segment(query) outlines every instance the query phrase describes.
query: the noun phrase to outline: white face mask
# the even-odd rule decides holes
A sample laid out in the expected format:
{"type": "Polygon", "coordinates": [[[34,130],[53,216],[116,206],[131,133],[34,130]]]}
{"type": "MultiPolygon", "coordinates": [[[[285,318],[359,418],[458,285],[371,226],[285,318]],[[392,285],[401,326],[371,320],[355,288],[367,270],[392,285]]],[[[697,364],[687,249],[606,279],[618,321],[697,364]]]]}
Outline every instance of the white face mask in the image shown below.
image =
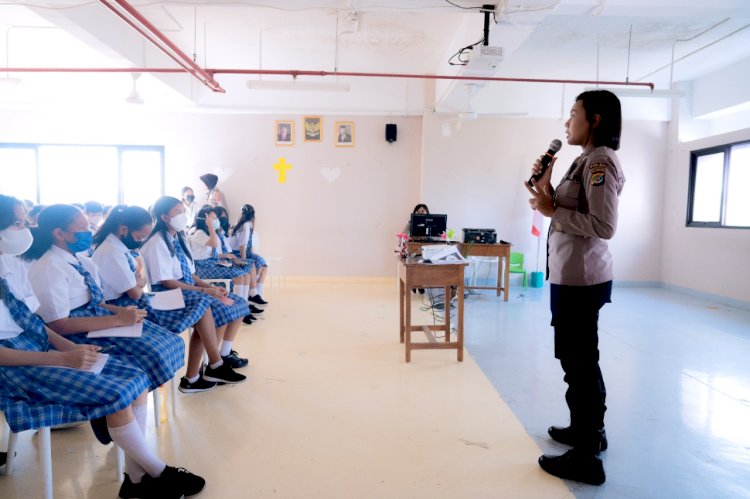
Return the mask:
{"type": "Polygon", "coordinates": [[[217,230],[221,227],[221,224],[219,220],[218,219],[214,219],[212,223],[214,229],[217,230]]]}
{"type": "Polygon", "coordinates": [[[187,227],[188,223],[187,216],[184,212],[170,219],[170,224],[173,229],[179,232],[184,231],[187,227]]]}
{"type": "Polygon", "coordinates": [[[33,241],[33,237],[30,230],[26,228],[20,230],[13,228],[7,228],[7,229],[0,231],[0,253],[8,255],[19,255],[27,251],[30,247],[33,241]]]}

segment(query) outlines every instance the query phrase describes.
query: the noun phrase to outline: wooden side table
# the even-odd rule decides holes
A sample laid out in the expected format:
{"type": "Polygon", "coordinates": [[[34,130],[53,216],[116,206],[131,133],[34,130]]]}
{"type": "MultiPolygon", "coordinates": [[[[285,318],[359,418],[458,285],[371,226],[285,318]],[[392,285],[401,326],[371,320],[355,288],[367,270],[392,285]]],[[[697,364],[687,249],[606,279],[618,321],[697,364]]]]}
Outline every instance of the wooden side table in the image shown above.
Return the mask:
{"type": "Polygon", "coordinates": [[[400,328],[400,342],[405,344],[405,362],[411,362],[411,351],[417,349],[457,349],[457,361],[463,361],[463,343],[464,271],[467,263],[433,264],[419,263],[419,259],[398,257],[399,296],[400,310],[399,314],[400,328]],[[444,307],[445,325],[413,325],[411,321],[411,290],[417,288],[435,288],[443,286],[447,300],[444,307]],[[457,324],[456,341],[451,341],[450,301],[452,286],[457,289],[457,324]],[[415,331],[422,331],[426,335],[428,342],[412,343],[411,333],[415,331]],[[443,330],[445,341],[439,343],[433,332],[443,330]]]}
{"type": "Polygon", "coordinates": [[[498,297],[503,291],[504,297],[504,301],[508,301],[509,295],[509,270],[511,245],[503,243],[488,244],[474,243],[459,243],[459,250],[464,257],[475,256],[487,256],[498,257],[498,267],[497,286],[467,286],[467,289],[496,289],[498,297]]]}

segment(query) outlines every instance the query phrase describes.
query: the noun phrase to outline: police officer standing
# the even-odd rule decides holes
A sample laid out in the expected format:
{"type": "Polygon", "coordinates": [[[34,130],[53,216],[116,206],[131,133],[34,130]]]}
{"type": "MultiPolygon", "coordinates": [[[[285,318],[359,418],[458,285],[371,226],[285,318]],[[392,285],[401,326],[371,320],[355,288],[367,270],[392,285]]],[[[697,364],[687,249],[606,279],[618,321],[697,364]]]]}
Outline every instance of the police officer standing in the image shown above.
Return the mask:
{"type": "MultiPolygon", "coordinates": [[[[596,485],[604,483],[605,475],[600,453],[607,448],[604,420],[606,391],[599,363],[597,322],[600,308],[610,301],[613,275],[611,258],[606,241],[614,235],[617,223],[618,199],[625,181],[615,150],[619,148],[621,129],[621,107],[618,98],[608,90],[585,91],[577,97],[565,126],[568,144],[582,146],[583,152],[573,163],[555,190],[550,183],[553,161],[542,177],[531,186],[524,184],[533,196],[529,201],[532,208],[551,218],[548,240],[548,278],[550,282],[552,322],[554,329],[555,357],[560,360],[568,387],[565,397],[570,411],[570,425],[566,427],[551,426],[547,431],[553,439],[574,448],[560,456],[541,455],[538,463],[548,473],[563,478],[596,485]]],[[[534,175],[542,172],[541,161],[537,160],[532,169],[534,175]]]]}

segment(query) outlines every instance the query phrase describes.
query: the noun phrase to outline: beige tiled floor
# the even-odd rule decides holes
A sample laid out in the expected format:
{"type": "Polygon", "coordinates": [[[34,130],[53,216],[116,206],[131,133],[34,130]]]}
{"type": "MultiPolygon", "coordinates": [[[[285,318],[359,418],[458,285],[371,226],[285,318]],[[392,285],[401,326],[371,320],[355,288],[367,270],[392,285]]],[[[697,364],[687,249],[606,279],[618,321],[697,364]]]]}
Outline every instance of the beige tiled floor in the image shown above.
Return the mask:
{"type": "MultiPolygon", "coordinates": [[[[183,466],[206,477],[208,484],[201,498],[348,498],[355,497],[378,498],[551,498],[572,497],[562,482],[541,472],[536,463],[540,451],[468,354],[462,364],[455,361],[455,351],[415,351],[411,364],[405,364],[397,330],[397,299],[394,283],[289,283],[286,288],[273,290],[264,320],[243,329],[235,348],[251,358],[251,366],[242,371],[250,377],[244,384],[179,398],[179,414],[156,429],[150,427],[148,437],[168,463],[183,466]]],[[[73,429],[53,432],[53,460],[56,498],[115,498],[120,484],[114,481],[115,458],[111,448],[96,443],[87,424],[73,429]]],[[[30,432],[21,435],[16,471],[12,477],[0,477],[0,498],[37,497],[41,489],[36,452],[37,437],[30,432]]]]}

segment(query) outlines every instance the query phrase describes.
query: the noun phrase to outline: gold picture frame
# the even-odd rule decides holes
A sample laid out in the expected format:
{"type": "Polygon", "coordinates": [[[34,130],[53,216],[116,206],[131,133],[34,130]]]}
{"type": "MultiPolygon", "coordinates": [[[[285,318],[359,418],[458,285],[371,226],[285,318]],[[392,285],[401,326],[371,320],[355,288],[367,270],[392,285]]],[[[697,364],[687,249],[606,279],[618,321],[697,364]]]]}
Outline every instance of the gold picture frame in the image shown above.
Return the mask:
{"type": "Polygon", "coordinates": [[[305,116],[303,119],[303,124],[304,142],[322,142],[322,133],[323,129],[321,116],[305,116]]]}
{"type": "Polygon", "coordinates": [[[335,123],[336,147],[353,147],[355,144],[355,123],[352,121],[339,121],[335,123]]]}
{"type": "Polygon", "coordinates": [[[275,145],[280,146],[292,146],[294,143],[294,121],[286,120],[277,120],[274,127],[275,145]]]}

